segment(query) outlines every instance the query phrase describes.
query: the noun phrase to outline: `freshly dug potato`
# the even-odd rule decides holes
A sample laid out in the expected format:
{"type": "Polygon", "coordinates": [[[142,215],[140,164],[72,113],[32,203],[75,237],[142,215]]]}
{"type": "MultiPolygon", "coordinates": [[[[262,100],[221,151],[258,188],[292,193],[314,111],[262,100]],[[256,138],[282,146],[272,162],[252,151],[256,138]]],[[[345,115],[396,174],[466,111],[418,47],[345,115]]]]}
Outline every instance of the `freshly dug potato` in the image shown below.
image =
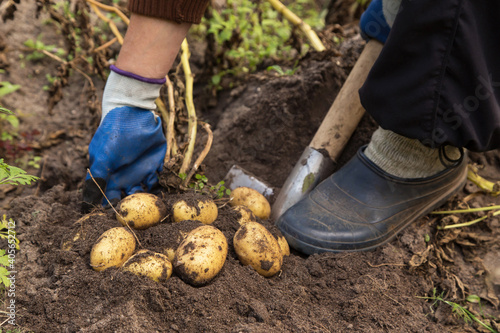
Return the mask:
{"type": "Polygon", "coordinates": [[[249,208],[244,206],[235,206],[234,205],[233,210],[237,212],[242,216],[238,219],[238,223],[241,225],[248,222],[257,222],[257,220],[255,216],[249,208]]]}
{"type": "Polygon", "coordinates": [[[164,251],[164,252],[167,257],[167,258],[170,262],[174,262],[175,258],[175,249],[171,248],[166,248],[164,251]]]}
{"type": "Polygon", "coordinates": [[[271,233],[262,225],[256,222],[249,222],[242,225],[235,234],[233,241],[235,251],[240,261],[244,265],[249,265],[255,269],[260,274],[266,277],[270,277],[280,271],[283,261],[283,255],[280,247],[277,241],[271,233]]]}
{"type": "Polygon", "coordinates": [[[145,276],[157,282],[164,282],[169,279],[172,273],[172,264],[165,255],[147,250],[141,250],[132,256],[123,264],[122,269],[130,272],[139,276],[145,276]]]}
{"type": "Polygon", "coordinates": [[[133,253],[135,249],[136,243],[134,236],[126,229],[122,227],[117,227],[108,230],[103,233],[92,248],[90,256],[90,263],[94,270],[101,271],[111,267],[120,267],[133,253]]]}
{"type": "Polygon", "coordinates": [[[280,247],[282,255],[285,256],[289,256],[290,254],[290,249],[289,245],[287,241],[283,235],[281,235],[276,238],[280,247]]]}
{"type": "Polygon", "coordinates": [[[118,212],[121,214],[117,214],[116,219],[125,226],[128,224],[131,227],[135,229],[146,229],[159,223],[166,214],[166,206],[157,196],[147,193],[136,193],[124,198],[120,203],[118,207],[118,212]]]}
{"type": "Polygon", "coordinates": [[[230,199],[230,206],[244,206],[250,209],[255,215],[261,219],[268,219],[270,215],[271,209],[270,205],[266,198],[256,190],[246,187],[238,187],[231,192],[230,199]]]}
{"type": "Polygon", "coordinates": [[[173,222],[179,222],[187,220],[197,220],[205,224],[209,224],[213,223],[216,219],[218,215],[218,209],[215,203],[210,199],[206,199],[197,201],[197,208],[187,204],[185,200],[180,200],[173,205],[173,222]]]}
{"type": "Polygon", "coordinates": [[[279,245],[283,256],[289,256],[290,254],[290,248],[288,242],[279,229],[279,228],[274,225],[269,225],[268,229],[278,242],[279,245]]]}
{"type": "Polygon", "coordinates": [[[85,222],[91,218],[100,216],[104,217],[107,215],[104,213],[98,212],[100,213],[90,213],[85,215],[75,222],[74,225],[79,227],[73,233],[70,239],[63,241],[62,246],[62,250],[67,251],[69,251],[73,249],[74,243],[83,238],[85,238],[85,233],[82,227],[85,222]]]}
{"type": "Polygon", "coordinates": [[[189,233],[196,228],[205,225],[200,222],[201,221],[190,220],[180,223],[162,223],[141,232],[139,236],[142,247],[149,250],[166,255],[171,263],[173,263],[176,249],[178,248],[180,244],[189,233]]]}
{"type": "Polygon", "coordinates": [[[177,249],[175,254],[174,265],[174,270],[178,276],[186,282],[192,285],[197,286],[203,285],[211,281],[221,270],[225,262],[228,251],[228,243],[223,233],[215,227],[206,225],[197,228],[189,233],[177,249]]]}

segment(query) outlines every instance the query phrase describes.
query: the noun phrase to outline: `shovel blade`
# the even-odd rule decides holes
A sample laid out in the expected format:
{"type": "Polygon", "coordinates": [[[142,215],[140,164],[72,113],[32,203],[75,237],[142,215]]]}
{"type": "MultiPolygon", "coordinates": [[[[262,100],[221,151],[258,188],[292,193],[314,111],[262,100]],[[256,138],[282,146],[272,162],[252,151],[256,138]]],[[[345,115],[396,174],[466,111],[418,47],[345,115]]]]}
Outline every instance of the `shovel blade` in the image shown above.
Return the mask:
{"type": "Polygon", "coordinates": [[[332,160],[319,151],[311,147],[307,147],[282,187],[271,209],[271,217],[275,222],[289,208],[303,198],[323,180],[333,172],[335,164],[332,160]]]}
{"type": "Polygon", "coordinates": [[[268,201],[272,201],[274,194],[274,189],[270,185],[263,181],[258,178],[254,175],[248,171],[236,165],[233,165],[227,174],[224,180],[225,180],[226,187],[232,190],[236,189],[238,187],[248,187],[253,189],[265,196],[268,201]]]}

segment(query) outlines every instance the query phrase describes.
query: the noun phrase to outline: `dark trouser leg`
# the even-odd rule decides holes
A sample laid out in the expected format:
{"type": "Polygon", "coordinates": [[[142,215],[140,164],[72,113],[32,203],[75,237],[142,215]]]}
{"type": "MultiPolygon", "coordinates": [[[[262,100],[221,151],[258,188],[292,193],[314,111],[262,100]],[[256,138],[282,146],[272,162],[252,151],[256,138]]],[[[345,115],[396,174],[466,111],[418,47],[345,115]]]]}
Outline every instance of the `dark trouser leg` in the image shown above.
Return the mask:
{"type": "Polygon", "coordinates": [[[360,91],[361,100],[366,109],[382,127],[407,137],[417,139],[428,146],[437,147],[445,144],[477,151],[483,151],[500,148],[500,44],[498,39],[500,2],[493,0],[478,1],[468,0],[448,0],[444,1],[424,0],[403,0],[392,30],[379,58],[372,69],[365,84],[360,91]]]}

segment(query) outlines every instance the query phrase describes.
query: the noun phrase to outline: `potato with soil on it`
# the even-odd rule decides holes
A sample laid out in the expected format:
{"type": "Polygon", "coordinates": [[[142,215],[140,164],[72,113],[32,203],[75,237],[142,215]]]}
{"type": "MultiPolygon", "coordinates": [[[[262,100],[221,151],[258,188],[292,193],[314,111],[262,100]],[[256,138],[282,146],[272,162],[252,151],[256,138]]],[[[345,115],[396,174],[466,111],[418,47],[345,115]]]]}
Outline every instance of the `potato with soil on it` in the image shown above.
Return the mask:
{"type": "Polygon", "coordinates": [[[117,227],[108,230],[102,234],[92,248],[90,256],[90,264],[94,270],[101,271],[111,267],[120,267],[134,252],[136,245],[136,241],[134,235],[126,229],[122,227],[117,227]]]}
{"type": "Polygon", "coordinates": [[[118,210],[119,214],[116,215],[117,220],[125,226],[128,224],[131,227],[135,229],[146,229],[159,223],[166,214],[166,205],[156,196],[149,193],[136,193],[126,197],[119,203],[118,210]]]}
{"type": "Polygon", "coordinates": [[[172,218],[174,222],[179,222],[187,220],[196,220],[201,222],[204,224],[210,224],[214,222],[217,218],[218,214],[218,209],[216,204],[212,200],[207,198],[208,199],[201,199],[196,201],[196,207],[189,204],[184,200],[180,200],[175,203],[172,208],[173,212],[172,218]]]}
{"type": "Polygon", "coordinates": [[[278,243],[280,247],[283,256],[289,256],[290,254],[290,248],[288,242],[279,229],[279,228],[272,224],[270,224],[267,228],[272,235],[274,236],[278,243]]]}
{"type": "Polygon", "coordinates": [[[192,220],[188,220],[181,223],[162,223],[156,226],[149,228],[138,234],[138,236],[143,248],[150,250],[154,252],[161,253],[167,256],[170,262],[174,262],[175,252],[176,250],[184,239],[190,232],[198,227],[203,226],[201,222],[192,220]]]}
{"type": "Polygon", "coordinates": [[[262,225],[256,222],[249,222],[242,225],[235,234],[233,241],[235,251],[240,261],[244,265],[249,265],[255,269],[260,275],[267,277],[271,277],[280,271],[283,261],[283,254],[278,242],[270,232],[262,225]]]}
{"type": "Polygon", "coordinates": [[[238,221],[239,225],[241,225],[248,222],[257,222],[257,219],[253,213],[248,207],[244,206],[233,206],[233,210],[237,212],[239,215],[238,221]]]}
{"type": "Polygon", "coordinates": [[[230,199],[230,206],[244,206],[248,208],[259,218],[264,220],[269,218],[271,211],[271,207],[268,201],[262,194],[255,190],[247,187],[238,187],[231,192],[230,199]]]}
{"type": "MultiPolygon", "coordinates": [[[[265,226],[277,240],[281,250],[283,256],[290,256],[290,248],[287,241],[280,231],[275,225],[262,221],[265,226]]],[[[254,215],[250,209],[244,206],[233,206],[233,210],[237,212],[239,216],[238,218],[238,222],[240,226],[248,222],[255,222],[259,223],[254,215]]]]}
{"type": "Polygon", "coordinates": [[[194,286],[200,286],[208,283],[218,274],[223,267],[228,253],[228,245],[227,240],[223,233],[215,227],[206,225],[197,228],[189,233],[180,245],[175,254],[174,265],[174,270],[179,277],[186,282],[194,286]]]}
{"type": "Polygon", "coordinates": [[[136,275],[147,277],[157,282],[164,282],[168,280],[172,273],[172,264],[165,255],[151,251],[143,249],[132,256],[123,264],[122,269],[130,272],[136,275]]]}

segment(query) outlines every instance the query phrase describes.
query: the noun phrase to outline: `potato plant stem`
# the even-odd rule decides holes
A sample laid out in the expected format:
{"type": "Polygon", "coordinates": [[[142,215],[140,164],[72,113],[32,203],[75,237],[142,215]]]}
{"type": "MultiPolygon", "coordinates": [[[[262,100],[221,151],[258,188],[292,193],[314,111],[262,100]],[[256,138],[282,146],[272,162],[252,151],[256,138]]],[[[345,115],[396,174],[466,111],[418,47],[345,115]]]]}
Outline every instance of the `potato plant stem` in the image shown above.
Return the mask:
{"type": "Polygon", "coordinates": [[[307,37],[310,41],[311,45],[316,51],[321,52],[327,50],[317,35],[311,27],[295,14],[291,11],[283,4],[278,0],[268,0],[275,9],[277,11],[281,14],[294,25],[298,27],[307,37]]]}
{"type": "Polygon", "coordinates": [[[190,172],[186,178],[183,183],[183,186],[187,187],[191,178],[192,178],[195,173],[207,155],[211,148],[213,140],[213,133],[210,128],[210,125],[207,123],[203,123],[203,127],[207,132],[208,136],[206,144],[203,150],[198,157],[193,166],[190,172]]]}
{"type": "Polygon", "coordinates": [[[439,211],[431,212],[430,214],[440,215],[441,214],[448,214],[467,213],[471,213],[475,212],[488,211],[500,209],[500,205],[496,205],[494,206],[480,207],[476,208],[462,209],[457,210],[439,211]]]}
{"type": "Polygon", "coordinates": [[[94,0],[86,0],[88,3],[105,10],[108,11],[110,11],[116,13],[127,25],[129,24],[129,20],[127,16],[117,8],[112,6],[106,5],[94,0]]]}
{"type": "Polygon", "coordinates": [[[117,215],[121,217],[120,218],[124,219],[122,215],[116,210],[109,200],[100,186],[96,181],[93,176],[89,168],[87,168],[87,172],[88,172],[91,178],[95,184],[99,189],[110,206],[117,215]]]}
{"type": "Polygon", "coordinates": [[[111,30],[116,37],[118,41],[122,46],[123,42],[123,38],[117,28],[114,22],[105,16],[94,3],[87,0],[89,3],[91,7],[99,18],[104,21],[108,24],[111,30]]]}
{"type": "Polygon", "coordinates": [[[181,57],[181,61],[183,69],[185,76],[185,101],[188,114],[188,146],[186,151],[184,155],[184,159],[179,172],[181,174],[186,174],[190,164],[194,150],[197,130],[197,118],[194,106],[192,92],[193,94],[193,76],[190,68],[189,61],[190,54],[189,51],[189,46],[185,38],[181,45],[182,52],[181,57]]]}
{"type": "MultiPolygon", "coordinates": [[[[169,115],[166,107],[163,101],[159,96],[157,99],[156,97],[155,104],[156,104],[159,111],[160,111],[161,117],[163,119],[164,131],[166,128],[165,124],[169,124],[169,115]]],[[[167,150],[164,159],[164,163],[168,162],[170,158],[170,145],[168,139],[168,129],[167,132],[167,150]]]]}
{"type": "Polygon", "coordinates": [[[114,38],[102,45],[94,49],[93,52],[96,53],[107,48],[119,40],[115,37],[114,38]]]}
{"type": "MultiPolygon", "coordinates": [[[[490,216],[487,215],[485,216],[484,216],[474,220],[462,223],[453,224],[444,226],[438,226],[437,229],[444,230],[444,229],[448,229],[464,227],[472,225],[484,220],[490,216]]],[[[500,211],[498,211],[491,215],[495,216],[499,214],[497,213],[500,213],[500,211]]]]}
{"type": "Polygon", "coordinates": [[[477,173],[477,169],[475,166],[469,165],[468,164],[468,169],[467,178],[482,190],[493,196],[496,196],[500,195],[500,185],[498,182],[496,183],[489,181],[482,177],[477,173]]]}
{"type": "Polygon", "coordinates": [[[166,78],[167,91],[169,108],[169,115],[168,119],[169,119],[167,127],[167,154],[168,158],[177,154],[177,145],[175,139],[174,127],[175,121],[175,107],[174,92],[173,85],[168,76],[166,78]]]}
{"type": "Polygon", "coordinates": [[[65,65],[68,65],[75,70],[81,74],[86,78],[90,85],[92,90],[94,91],[95,89],[94,85],[91,78],[84,72],[81,70],[73,63],[76,58],[72,61],[68,62],[55,55],[51,53],[46,50],[41,50],[42,53],[47,56],[65,65]]]}

